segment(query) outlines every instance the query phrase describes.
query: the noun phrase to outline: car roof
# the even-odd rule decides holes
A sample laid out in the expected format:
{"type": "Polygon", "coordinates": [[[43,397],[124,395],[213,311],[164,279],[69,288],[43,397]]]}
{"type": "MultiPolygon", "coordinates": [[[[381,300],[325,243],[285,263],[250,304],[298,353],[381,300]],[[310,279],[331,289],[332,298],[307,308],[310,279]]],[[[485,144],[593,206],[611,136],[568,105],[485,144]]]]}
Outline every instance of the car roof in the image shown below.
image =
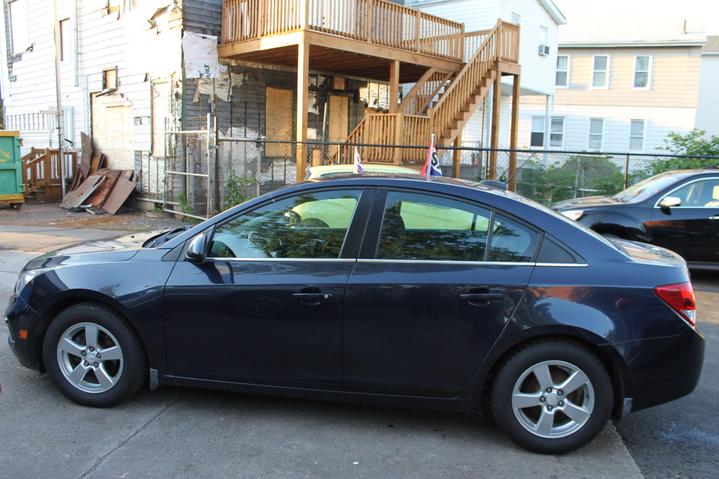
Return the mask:
{"type": "MultiPolygon", "coordinates": [[[[419,170],[415,170],[409,167],[402,166],[391,164],[362,163],[362,167],[367,171],[382,171],[402,173],[419,173],[419,170]]],[[[340,173],[348,171],[353,171],[354,165],[352,164],[339,164],[335,165],[325,165],[313,166],[309,168],[311,174],[335,173],[334,172],[340,173]]]]}

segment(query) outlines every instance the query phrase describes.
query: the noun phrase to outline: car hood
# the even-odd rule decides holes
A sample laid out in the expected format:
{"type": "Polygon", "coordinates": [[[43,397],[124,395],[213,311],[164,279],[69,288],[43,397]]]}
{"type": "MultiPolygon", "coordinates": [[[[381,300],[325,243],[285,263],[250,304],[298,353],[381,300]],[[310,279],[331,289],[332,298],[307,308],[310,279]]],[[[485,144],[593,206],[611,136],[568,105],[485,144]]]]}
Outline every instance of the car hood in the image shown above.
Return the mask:
{"type": "Polygon", "coordinates": [[[129,260],[141,249],[144,242],[162,232],[162,230],[148,232],[136,233],[115,238],[89,241],[75,244],[46,253],[30,261],[23,270],[41,269],[76,263],[99,262],[116,262],[129,260]]]}
{"type": "Polygon", "coordinates": [[[552,205],[552,209],[559,210],[579,209],[596,207],[622,204],[621,202],[609,196],[592,196],[588,197],[579,198],[558,202],[552,205]]]}

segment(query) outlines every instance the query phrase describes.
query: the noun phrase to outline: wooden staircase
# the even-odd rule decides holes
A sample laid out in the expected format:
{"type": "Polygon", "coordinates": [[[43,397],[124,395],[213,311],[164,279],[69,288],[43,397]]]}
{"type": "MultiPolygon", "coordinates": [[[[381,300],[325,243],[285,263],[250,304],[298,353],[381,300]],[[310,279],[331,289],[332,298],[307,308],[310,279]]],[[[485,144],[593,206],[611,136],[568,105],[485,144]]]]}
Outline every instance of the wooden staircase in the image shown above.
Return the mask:
{"type": "MultiPolygon", "coordinates": [[[[58,149],[38,148],[33,147],[27,154],[22,157],[22,166],[24,194],[27,201],[48,202],[61,200],[60,157],[58,149]]],[[[77,167],[78,160],[76,151],[69,151],[65,150],[63,154],[65,162],[65,178],[73,178],[77,167]]]]}
{"type": "Polygon", "coordinates": [[[422,162],[432,133],[436,135],[436,145],[447,146],[453,142],[492,88],[498,75],[502,73],[502,64],[514,64],[518,71],[519,30],[518,26],[499,20],[492,30],[465,34],[465,53],[469,59],[462,70],[457,73],[447,73],[431,68],[423,75],[401,102],[396,113],[366,115],[330,159],[331,163],[351,163],[353,159],[353,149],[355,145],[374,145],[372,146],[359,146],[363,161],[369,163],[415,164],[422,162]],[[382,145],[397,145],[391,147],[382,145]]]}

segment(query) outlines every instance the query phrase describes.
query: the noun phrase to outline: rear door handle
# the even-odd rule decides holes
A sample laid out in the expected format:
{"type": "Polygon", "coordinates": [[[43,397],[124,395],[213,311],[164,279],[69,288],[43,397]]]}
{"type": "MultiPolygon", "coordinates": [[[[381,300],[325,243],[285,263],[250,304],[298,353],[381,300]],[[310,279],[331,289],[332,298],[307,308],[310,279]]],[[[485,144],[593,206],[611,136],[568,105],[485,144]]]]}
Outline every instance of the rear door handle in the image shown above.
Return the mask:
{"type": "Polygon", "coordinates": [[[709,220],[712,221],[719,221],[719,215],[717,215],[709,217],[709,220]]]}
{"type": "Polygon", "coordinates": [[[501,300],[504,296],[503,294],[499,293],[466,293],[460,295],[462,299],[466,300],[470,302],[480,302],[484,301],[485,302],[497,300],[501,300]]]}

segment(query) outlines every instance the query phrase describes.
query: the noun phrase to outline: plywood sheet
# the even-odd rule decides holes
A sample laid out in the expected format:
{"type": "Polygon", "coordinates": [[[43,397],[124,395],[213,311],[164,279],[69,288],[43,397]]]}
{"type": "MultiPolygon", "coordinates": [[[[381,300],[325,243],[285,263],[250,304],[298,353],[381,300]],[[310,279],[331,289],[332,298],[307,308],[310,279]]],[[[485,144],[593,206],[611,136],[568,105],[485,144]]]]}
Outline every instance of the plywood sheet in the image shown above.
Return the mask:
{"type": "Polygon", "coordinates": [[[329,102],[329,141],[336,142],[345,141],[349,133],[349,98],[345,96],[330,95],[329,102]]]}
{"type": "MultiPolygon", "coordinates": [[[[266,137],[269,140],[292,140],[292,133],[293,91],[286,89],[267,87],[266,92],[266,127],[265,125],[266,137]]],[[[266,143],[265,148],[265,157],[288,157],[292,156],[292,145],[288,143],[275,144],[271,143],[266,143]]]]}
{"type": "Polygon", "coordinates": [[[81,185],[75,190],[68,193],[63,200],[60,205],[63,208],[77,208],[84,204],[84,202],[100,185],[105,179],[105,177],[101,175],[91,175],[81,183],[81,185]]]}
{"type": "Polygon", "coordinates": [[[101,169],[97,173],[105,177],[105,179],[102,183],[87,199],[83,204],[88,205],[92,208],[101,208],[114,186],[117,180],[120,176],[122,172],[118,170],[101,169]]]}
{"type": "Polygon", "coordinates": [[[127,178],[125,174],[122,174],[117,180],[114,186],[105,201],[102,208],[110,214],[114,215],[126,201],[135,188],[135,182],[127,178]]]}

